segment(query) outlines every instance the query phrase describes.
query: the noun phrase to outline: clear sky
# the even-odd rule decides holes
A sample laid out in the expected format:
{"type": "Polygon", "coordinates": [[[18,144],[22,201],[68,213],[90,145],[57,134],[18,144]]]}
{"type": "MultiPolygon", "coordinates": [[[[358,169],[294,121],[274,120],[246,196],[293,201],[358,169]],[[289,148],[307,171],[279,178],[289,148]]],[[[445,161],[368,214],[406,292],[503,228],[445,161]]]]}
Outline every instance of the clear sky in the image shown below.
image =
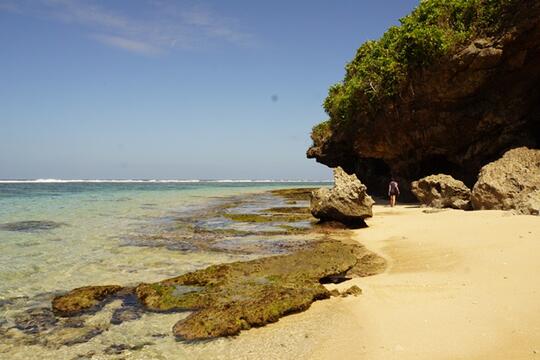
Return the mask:
{"type": "Polygon", "coordinates": [[[342,79],[345,65],[364,41],[377,38],[416,6],[418,0],[276,0],[272,1],[92,0],[0,0],[0,179],[35,178],[94,179],[98,178],[223,179],[331,179],[330,169],[305,157],[311,126],[327,118],[321,106],[330,85],[342,79]]]}

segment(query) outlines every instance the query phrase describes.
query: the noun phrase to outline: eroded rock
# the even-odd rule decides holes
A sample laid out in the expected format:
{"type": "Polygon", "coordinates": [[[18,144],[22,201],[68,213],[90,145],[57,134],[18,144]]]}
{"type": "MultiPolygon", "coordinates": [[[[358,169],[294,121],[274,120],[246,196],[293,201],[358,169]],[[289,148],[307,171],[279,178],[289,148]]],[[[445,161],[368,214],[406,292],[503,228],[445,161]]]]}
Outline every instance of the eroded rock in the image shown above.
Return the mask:
{"type": "Polygon", "coordinates": [[[519,213],[526,214],[539,215],[540,211],[540,150],[529,149],[525,147],[521,147],[506,152],[503,157],[483,167],[480,172],[478,180],[473,189],[472,194],[472,202],[474,209],[488,209],[515,210],[519,213]]]}
{"type": "Polygon", "coordinates": [[[425,177],[412,183],[411,190],[420,202],[425,205],[436,208],[450,208],[466,210],[471,208],[470,201],[471,191],[463,182],[455,179],[449,175],[439,174],[425,177]]]}
{"type": "Polygon", "coordinates": [[[90,310],[99,305],[105,300],[123,289],[121,286],[115,285],[107,285],[103,286],[88,286],[75,289],[64,295],[55,297],[52,302],[52,307],[55,314],[63,316],[72,316],[90,310]]]}
{"type": "Polygon", "coordinates": [[[336,220],[345,224],[363,224],[364,219],[372,216],[372,206],[375,202],[366,192],[367,188],[358,179],[355,174],[349,175],[339,167],[334,169],[334,187],[331,189],[325,188],[321,188],[312,192],[310,210],[313,216],[323,221],[329,221],[336,220]]]}

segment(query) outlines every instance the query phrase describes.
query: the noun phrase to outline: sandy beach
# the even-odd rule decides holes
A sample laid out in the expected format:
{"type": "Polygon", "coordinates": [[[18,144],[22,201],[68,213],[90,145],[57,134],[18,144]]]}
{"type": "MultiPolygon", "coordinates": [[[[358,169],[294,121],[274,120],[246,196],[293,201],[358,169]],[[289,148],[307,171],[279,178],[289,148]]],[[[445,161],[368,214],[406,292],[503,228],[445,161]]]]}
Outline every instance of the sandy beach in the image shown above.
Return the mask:
{"type": "MultiPolygon", "coordinates": [[[[394,208],[377,204],[373,208],[374,216],[366,221],[369,227],[351,231],[350,241],[356,241],[386,259],[389,267],[383,273],[369,277],[352,279],[336,285],[325,285],[330,289],[336,288],[343,291],[355,284],[363,290],[360,296],[338,297],[314,302],[308,310],[281,318],[275,323],[241,332],[238,336],[226,337],[194,344],[177,342],[168,332],[179,319],[179,314],[145,314],[140,320],[112,327],[102,335],[75,346],[62,346],[56,353],[34,345],[19,353],[16,346],[3,349],[14,353],[13,358],[27,359],[27,351],[39,352],[38,358],[72,358],[74,354],[86,354],[118,344],[137,345],[152,338],[152,344],[125,353],[127,359],[165,358],[202,359],[503,359],[540,359],[540,282],[536,276],[540,271],[540,217],[517,215],[503,211],[480,211],[438,210],[411,205],[399,205],[394,208]],[[152,337],[158,331],[159,337],[152,337]]],[[[116,301],[110,304],[103,316],[96,316],[94,321],[103,321],[107,325],[116,301]]]]}
{"type": "Polygon", "coordinates": [[[316,359],[347,358],[376,359],[529,359],[540,358],[540,281],[537,276],[540,271],[540,218],[531,216],[517,216],[501,211],[482,211],[468,212],[453,210],[429,213],[416,206],[399,206],[393,208],[374,206],[374,217],[368,221],[369,228],[355,231],[355,239],[386,258],[390,265],[385,273],[368,278],[354,279],[338,285],[341,290],[355,284],[364,289],[360,297],[317,303],[325,307],[337,306],[352,317],[346,326],[335,328],[332,336],[317,343],[310,357],[316,359]]]}

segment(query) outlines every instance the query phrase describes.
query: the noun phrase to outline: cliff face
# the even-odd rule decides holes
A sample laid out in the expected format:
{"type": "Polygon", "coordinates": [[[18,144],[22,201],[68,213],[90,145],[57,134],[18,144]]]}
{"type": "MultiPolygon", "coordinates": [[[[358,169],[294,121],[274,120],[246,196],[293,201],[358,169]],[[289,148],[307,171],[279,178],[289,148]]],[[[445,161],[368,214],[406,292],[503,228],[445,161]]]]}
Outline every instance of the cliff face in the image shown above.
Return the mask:
{"type": "MultiPolygon", "coordinates": [[[[439,172],[448,174],[472,187],[481,167],[499,157],[510,148],[521,146],[540,147],[540,3],[535,0],[521,0],[509,20],[499,32],[486,37],[477,37],[442,56],[428,66],[419,66],[408,72],[401,85],[399,94],[383,99],[376,111],[357,111],[345,122],[329,121],[329,129],[324,136],[312,135],[314,142],[307,152],[307,156],[331,167],[340,166],[350,173],[356,173],[360,180],[367,185],[371,194],[385,193],[389,175],[398,177],[406,191],[410,181],[439,172]]],[[[368,105],[366,100],[360,99],[360,107],[368,105]]]]}

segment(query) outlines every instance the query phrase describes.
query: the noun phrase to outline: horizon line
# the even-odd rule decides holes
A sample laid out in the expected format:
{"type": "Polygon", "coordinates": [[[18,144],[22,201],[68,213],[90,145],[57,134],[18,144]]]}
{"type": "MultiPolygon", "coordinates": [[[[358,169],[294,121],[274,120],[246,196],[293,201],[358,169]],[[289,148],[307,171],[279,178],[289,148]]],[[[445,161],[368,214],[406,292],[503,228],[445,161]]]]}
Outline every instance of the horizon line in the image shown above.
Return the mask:
{"type": "Polygon", "coordinates": [[[21,183],[35,183],[39,184],[48,183],[322,183],[333,182],[333,180],[293,179],[66,179],[44,178],[38,178],[36,179],[0,179],[0,184],[21,183]]]}

